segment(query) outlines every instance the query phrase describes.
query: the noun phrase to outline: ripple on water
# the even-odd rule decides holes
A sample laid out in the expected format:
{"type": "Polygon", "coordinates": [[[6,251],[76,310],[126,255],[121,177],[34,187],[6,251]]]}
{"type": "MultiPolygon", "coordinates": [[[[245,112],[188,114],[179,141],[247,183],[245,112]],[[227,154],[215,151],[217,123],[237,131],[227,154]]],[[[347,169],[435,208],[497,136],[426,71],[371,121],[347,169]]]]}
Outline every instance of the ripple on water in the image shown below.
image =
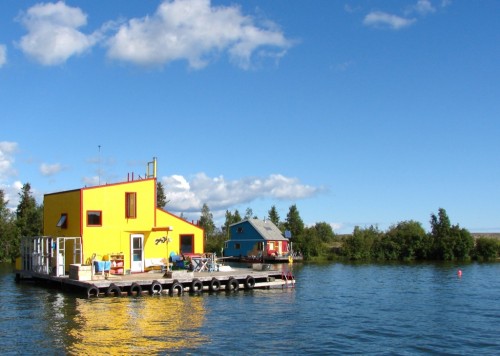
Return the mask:
{"type": "Polygon", "coordinates": [[[0,280],[5,287],[0,296],[0,347],[4,354],[32,353],[43,354],[116,354],[121,353],[170,354],[264,354],[268,355],[295,354],[467,354],[497,354],[500,349],[500,304],[497,299],[500,294],[500,264],[473,264],[461,266],[462,278],[456,276],[457,265],[433,264],[396,265],[346,264],[294,265],[294,272],[298,282],[295,289],[242,291],[235,293],[204,294],[197,296],[81,299],[71,295],[27,284],[14,284],[12,274],[0,273],[0,280]]]}

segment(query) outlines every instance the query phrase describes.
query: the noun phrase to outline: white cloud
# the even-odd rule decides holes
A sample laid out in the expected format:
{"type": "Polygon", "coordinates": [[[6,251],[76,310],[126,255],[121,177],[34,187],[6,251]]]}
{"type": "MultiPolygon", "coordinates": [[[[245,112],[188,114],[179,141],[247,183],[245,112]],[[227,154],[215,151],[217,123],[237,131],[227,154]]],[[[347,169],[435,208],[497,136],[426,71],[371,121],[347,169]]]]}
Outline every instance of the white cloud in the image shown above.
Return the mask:
{"type": "Polygon", "coordinates": [[[15,160],[13,155],[17,150],[18,144],[14,142],[2,141],[0,143],[0,182],[4,181],[10,176],[15,175],[16,173],[13,167],[13,164],[15,160]]]}
{"type": "Polygon", "coordinates": [[[0,182],[0,189],[3,190],[4,194],[4,200],[7,201],[7,208],[11,210],[12,211],[14,211],[19,203],[19,194],[21,191],[23,185],[20,181],[16,181],[12,184],[1,184],[0,182]]]}
{"type": "Polygon", "coordinates": [[[7,61],[7,49],[5,45],[1,44],[0,45],[0,69],[7,61]]]}
{"type": "Polygon", "coordinates": [[[222,176],[211,178],[200,172],[189,181],[182,176],[176,175],[162,178],[168,201],[168,209],[175,212],[197,212],[201,210],[202,205],[206,203],[214,214],[241,204],[245,204],[260,198],[269,198],[281,200],[294,200],[306,198],[316,194],[322,189],[307,185],[301,184],[297,178],[291,178],[278,174],[271,175],[265,178],[245,178],[240,180],[228,181],[222,176]]]}
{"type": "Polygon", "coordinates": [[[329,224],[335,232],[336,232],[343,229],[344,227],[345,226],[341,223],[335,222],[333,222],[329,224]]]}
{"type": "Polygon", "coordinates": [[[55,164],[50,164],[42,163],[40,167],[40,171],[42,175],[47,176],[53,175],[61,171],[62,169],[61,165],[57,163],[55,164]]]}
{"type": "Polygon", "coordinates": [[[28,34],[22,37],[19,46],[23,52],[43,65],[56,65],[61,64],[68,60],[71,56],[82,54],[94,45],[101,36],[97,33],[88,36],[77,30],[79,28],[87,24],[87,15],[79,8],[68,6],[62,1],[55,3],[41,3],[29,8],[27,12],[21,15],[20,20],[28,31],[28,34]]]}
{"type": "Polygon", "coordinates": [[[416,4],[410,7],[407,13],[417,12],[420,15],[424,16],[428,14],[433,13],[436,11],[432,4],[429,0],[418,0],[416,4]]]}
{"type": "Polygon", "coordinates": [[[388,28],[396,30],[412,25],[416,20],[414,19],[409,19],[379,11],[374,11],[376,12],[372,12],[365,16],[363,23],[367,26],[375,27],[380,28],[388,28]]]}
{"type": "Polygon", "coordinates": [[[187,60],[191,68],[201,68],[207,65],[210,59],[216,55],[225,51],[229,52],[230,59],[242,68],[249,68],[252,57],[258,48],[266,48],[258,55],[280,57],[292,44],[275,25],[269,22],[259,27],[255,24],[253,18],[243,15],[238,6],[211,6],[210,0],[176,0],[174,1],[164,1],[153,15],[129,20],[126,24],[121,25],[115,36],[108,40],[108,54],[110,58],[148,66],[162,65],[175,60],[187,60]]]}
{"type": "Polygon", "coordinates": [[[8,202],[7,207],[12,210],[15,209],[18,204],[19,198],[18,194],[21,190],[22,186],[22,182],[16,181],[13,184],[9,183],[11,177],[15,176],[17,173],[13,166],[15,161],[14,156],[18,149],[18,144],[14,142],[2,141],[0,143],[0,188],[4,193],[4,199],[8,202]]]}
{"type": "Polygon", "coordinates": [[[416,5],[415,8],[417,12],[424,15],[428,13],[433,13],[436,11],[429,0],[419,0],[416,5]]]}

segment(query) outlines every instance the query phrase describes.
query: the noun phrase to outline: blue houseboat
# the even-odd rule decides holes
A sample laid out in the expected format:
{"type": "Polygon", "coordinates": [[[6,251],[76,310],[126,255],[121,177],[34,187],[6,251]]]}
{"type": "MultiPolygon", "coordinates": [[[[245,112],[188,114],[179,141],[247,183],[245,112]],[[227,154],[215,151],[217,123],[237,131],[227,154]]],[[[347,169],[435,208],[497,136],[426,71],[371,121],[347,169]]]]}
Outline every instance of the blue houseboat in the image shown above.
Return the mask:
{"type": "Polygon", "coordinates": [[[230,238],[225,244],[223,255],[225,259],[241,261],[284,262],[300,259],[300,257],[293,254],[291,244],[287,238],[283,236],[282,232],[270,220],[248,219],[229,226],[230,238]]]}

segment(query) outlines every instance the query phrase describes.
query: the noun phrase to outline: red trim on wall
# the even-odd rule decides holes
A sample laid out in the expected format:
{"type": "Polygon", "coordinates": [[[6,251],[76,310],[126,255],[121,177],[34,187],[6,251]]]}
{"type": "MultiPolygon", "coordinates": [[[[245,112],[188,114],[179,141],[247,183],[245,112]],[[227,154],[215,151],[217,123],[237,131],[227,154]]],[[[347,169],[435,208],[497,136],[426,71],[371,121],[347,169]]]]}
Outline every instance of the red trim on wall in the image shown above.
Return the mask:
{"type": "Polygon", "coordinates": [[[156,177],[154,178],[155,182],[155,187],[154,204],[154,221],[153,225],[156,226],[157,224],[157,205],[157,179],[156,177]]]}
{"type": "MultiPolygon", "coordinates": [[[[156,210],[159,210],[171,216],[171,217],[181,221],[189,224],[203,231],[204,229],[200,227],[200,226],[183,219],[182,218],[167,211],[161,208],[158,208],[157,206],[156,210]]],[[[156,225],[156,220],[155,222],[155,227],[156,225]]],[[[156,214],[155,215],[156,217],[156,214]]]]}
{"type": "Polygon", "coordinates": [[[85,187],[81,189],[83,190],[87,190],[103,188],[113,186],[127,184],[132,184],[146,181],[151,180],[156,180],[153,178],[147,178],[145,179],[129,181],[114,183],[99,185],[91,187],[85,187]]]}
{"type": "Polygon", "coordinates": [[[83,200],[83,189],[81,189],[80,192],[80,235],[82,238],[83,241],[83,229],[84,223],[83,200]]]}

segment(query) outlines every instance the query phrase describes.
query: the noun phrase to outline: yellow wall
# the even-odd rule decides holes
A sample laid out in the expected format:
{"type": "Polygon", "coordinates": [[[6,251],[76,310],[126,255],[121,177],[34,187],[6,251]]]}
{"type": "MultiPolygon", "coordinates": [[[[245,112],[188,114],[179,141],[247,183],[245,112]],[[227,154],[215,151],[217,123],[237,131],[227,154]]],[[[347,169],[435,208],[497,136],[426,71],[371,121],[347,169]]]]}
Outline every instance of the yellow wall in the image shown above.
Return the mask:
{"type": "Polygon", "coordinates": [[[156,179],[146,179],[136,181],[83,189],[82,215],[83,223],[83,247],[85,258],[91,257],[95,253],[99,259],[110,253],[124,252],[126,261],[130,255],[130,233],[147,233],[154,225],[156,190],[156,179]],[[137,192],[137,214],[136,218],[127,219],[125,211],[125,196],[126,192],[137,192]],[[101,211],[102,226],[87,226],[87,211],[101,211]]]}
{"type": "Polygon", "coordinates": [[[131,234],[139,234],[144,236],[144,259],[161,258],[167,258],[170,252],[180,253],[180,235],[192,235],[194,239],[194,253],[201,255],[204,251],[203,229],[161,209],[156,208],[156,179],[153,178],[70,191],[45,195],[44,200],[44,234],[54,236],[82,236],[82,260],[85,264],[95,254],[97,259],[102,259],[107,255],[115,253],[123,253],[125,260],[124,270],[131,268],[131,234]],[[136,192],[137,201],[137,213],[136,218],[126,218],[126,193],[136,192]],[[101,211],[101,226],[89,226],[87,222],[87,211],[101,211]],[[68,213],[68,229],[62,229],[55,227],[62,213],[68,213]],[[173,231],[169,231],[168,235],[172,240],[168,246],[164,243],[155,243],[157,239],[166,236],[166,230],[169,226],[173,227],[173,231]]]}
{"type": "MultiPolygon", "coordinates": [[[[173,226],[173,231],[168,231],[168,235],[172,240],[169,244],[168,249],[169,253],[174,252],[178,255],[181,251],[180,242],[180,235],[193,235],[194,239],[194,254],[200,254],[204,253],[204,237],[203,229],[161,209],[157,209],[157,227],[164,227],[173,226]]],[[[162,257],[166,256],[166,245],[161,243],[157,245],[155,243],[156,239],[166,235],[166,231],[157,231],[152,233],[145,243],[145,247],[147,254],[146,258],[162,257]]]]}
{"type": "Polygon", "coordinates": [[[81,236],[81,216],[80,212],[81,196],[81,190],[76,190],[44,195],[44,206],[43,227],[44,235],[49,236],[81,236]],[[63,212],[67,214],[67,228],[63,229],[56,226],[63,212]]]}

